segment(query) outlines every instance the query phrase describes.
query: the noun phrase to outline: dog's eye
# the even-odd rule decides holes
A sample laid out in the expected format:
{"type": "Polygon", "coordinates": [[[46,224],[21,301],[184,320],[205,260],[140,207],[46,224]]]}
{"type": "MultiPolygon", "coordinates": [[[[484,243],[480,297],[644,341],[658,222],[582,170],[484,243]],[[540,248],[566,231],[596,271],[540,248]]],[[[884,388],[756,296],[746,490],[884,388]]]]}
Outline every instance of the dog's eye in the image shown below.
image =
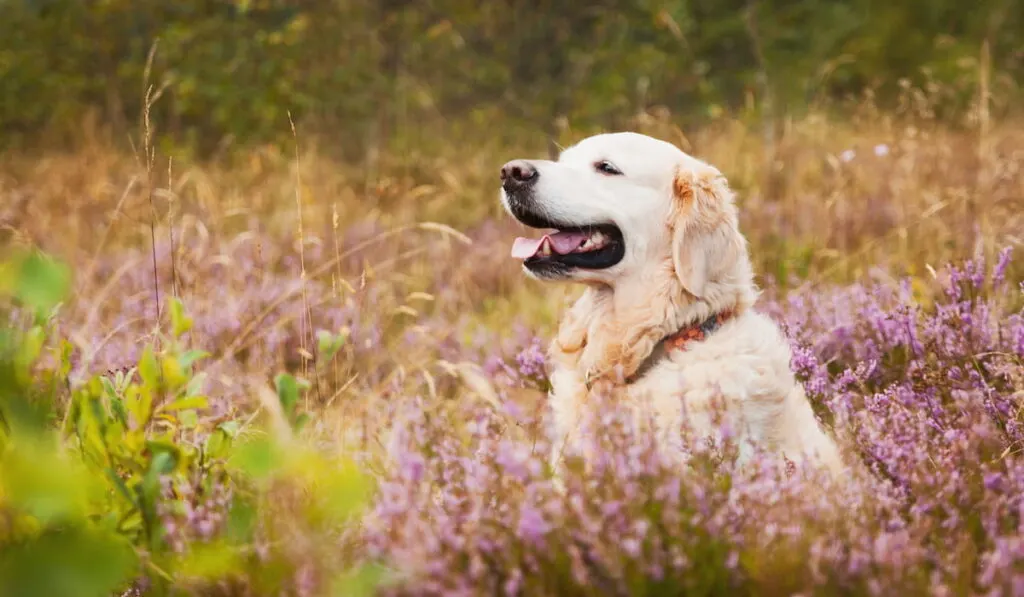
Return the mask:
{"type": "Polygon", "coordinates": [[[595,162],[594,166],[596,170],[605,174],[612,175],[622,175],[623,173],[615,166],[606,160],[595,162]]]}

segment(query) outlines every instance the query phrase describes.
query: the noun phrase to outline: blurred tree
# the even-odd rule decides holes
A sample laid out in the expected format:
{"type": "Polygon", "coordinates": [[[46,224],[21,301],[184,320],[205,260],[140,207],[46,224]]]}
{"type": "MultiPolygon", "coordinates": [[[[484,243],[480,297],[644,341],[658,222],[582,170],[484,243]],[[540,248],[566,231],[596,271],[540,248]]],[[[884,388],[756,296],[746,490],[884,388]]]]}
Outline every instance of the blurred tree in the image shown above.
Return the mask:
{"type": "Polygon", "coordinates": [[[641,109],[661,104],[691,122],[752,105],[758,108],[769,140],[778,119],[822,99],[841,98],[871,86],[882,103],[898,96],[901,80],[949,86],[948,110],[962,110],[977,92],[983,44],[988,48],[994,83],[1011,98],[1024,71],[1024,4],[1016,0],[983,0],[971,5],[945,0],[600,0],[582,6],[545,0],[220,0],[107,0],[84,3],[73,0],[0,0],[0,121],[7,143],[37,139],[42,130],[74,131],[86,113],[95,111],[116,130],[135,128],[142,110],[147,53],[160,40],[150,84],[166,89],[152,116],[162,136],[206,152],[230,142],[274,141],[290,137],[289,117],[316,124],[318,132],[336,131],[337,146],[359,153],[417,131],[417,124],[437,117],[482,123],[496,111],[554,135],[560,119],[612,128],[641,109]]]}

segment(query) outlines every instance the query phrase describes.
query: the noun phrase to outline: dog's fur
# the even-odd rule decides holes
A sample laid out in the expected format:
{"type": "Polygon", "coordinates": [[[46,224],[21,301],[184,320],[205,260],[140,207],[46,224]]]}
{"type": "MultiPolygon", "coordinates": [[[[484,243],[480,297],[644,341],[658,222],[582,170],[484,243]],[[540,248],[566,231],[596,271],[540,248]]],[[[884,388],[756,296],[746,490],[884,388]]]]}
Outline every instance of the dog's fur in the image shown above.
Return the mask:
{"type": "MultiPolygon", "coordinates": [[[[803,389],[790,370],[791,353],[785,337],[772,320],[752,308],[758,296],[744,236],[739,231],[733,194],[721,171],[668,143],[631,132],[595,135],[565,150],[557,161],[530,160],[538,175],[529,192],[530,209],[568,226],[613,222],[623,234],[626,252],[619,263],[604,269],[574,268],[556,273],[525,270],[534,278],[582,283],[587,287],[562,320],[550,348],[552,390],[549,397],[558,438],[556,453],[576,438],[577,427],[591,392],[601,388],[632,404],[643,404],[657,425],[659,445],[681,454],[681,428],[684,422],[698,433],[713,433],[711,406],[720,400],[739,447],[740,460],[748,459],[755,445],[797,462],[803,456],[837,474],[843,467],[836,444],[820,429],[803,389]],[[736,314],[707,338],[668,353],[634,383],[625,383],[664,337],[727,309],[736,314]],[[594,168],[604,160],[614,164],[622,174],[613,176],[594,168]]],[[[511,214],[510,194],[503,188],[501,201],[511,214]]]]}

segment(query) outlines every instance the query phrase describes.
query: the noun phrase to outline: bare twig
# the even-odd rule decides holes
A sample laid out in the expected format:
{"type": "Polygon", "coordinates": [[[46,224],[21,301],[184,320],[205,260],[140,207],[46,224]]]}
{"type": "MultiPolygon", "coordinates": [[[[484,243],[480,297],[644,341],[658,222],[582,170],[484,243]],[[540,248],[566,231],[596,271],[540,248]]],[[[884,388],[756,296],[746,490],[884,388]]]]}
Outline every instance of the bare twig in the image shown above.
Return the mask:
{"type": "MultiPolygon", "coordinates": [[[[312,312],[310,308],[307,293],[307,274],[305,264],[303,219],[301,189],[301,169],[299,147],[296,130],[292,116],[289,110],[288,117],[295,145],[295,194],[297,213],[297,220],[299,243],[300,271],[300,282],[303,306],[303,317],[300,321],[299,330],[303,375],[307,375],[307,368],[311,359],[314,376],[314,383],[317,393],[318,403],[323,403],[322,391],[319,376],[319,370],[316,360],[309,357],[316,349],[312,321],[312,312]],[[307,349],[306,340],[307,330],[312,347],[307,349]]],[[[308,411],[309,406],[307,397],[305,407],[308,411]]]]}
{"type": "Polygon", "coordinates": [[[154,95],[153,88],[149,83],[152,66],[155,56],[158,42],[155,41],[151,47],[148,55],[143,77],[144,96],[143,115],[143,148],[147,178],[147,190],[151,211],[150,227],[155,309],[156,317],[154,324],[154,328],[158,327],[161,316],[161,308],[158,267],[155,243],[155,227],[157,214],[155,209],[153,171],[155,155],[155,150],[152,145],[152,131],[150,115],[151,109],[159,95],[154,95]]]}
{"type": "Polygon", "coordinates": [[[172,214],[174,193],[173,195],[173,179],[172,170],[173,158],[168,158],[168,188],[170,200],[168,207],[167,219],[169,243],[171,273],[172,295],[176,297],[179,296],[177,284],[176,257],[174,238],[174,228],[172,214]]]}

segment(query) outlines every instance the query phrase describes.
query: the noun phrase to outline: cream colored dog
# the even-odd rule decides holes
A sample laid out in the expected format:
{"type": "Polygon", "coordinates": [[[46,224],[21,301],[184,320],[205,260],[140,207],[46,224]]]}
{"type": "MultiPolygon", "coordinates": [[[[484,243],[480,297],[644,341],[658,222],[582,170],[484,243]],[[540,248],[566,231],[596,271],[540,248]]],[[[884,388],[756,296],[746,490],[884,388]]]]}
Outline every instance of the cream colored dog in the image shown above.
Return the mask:
{"type": "Polygon", "coordinates": [[[516,238],[511,255],[522,260],[526,273],[537,280],[585,283],[586,289],[562,320],[550,349],[552,390],[550,398],[557,433],[556,456],[574,438],[591,391],[602,388],[653,415],[660,446],[681,454],[683,421],[699,434],[713,433],[712,404],[719,403],[739,445],[739,459],[749,459],[755,445],[797,461],[804,456],[836,473],[843,469],[836,445],[819,427],[802,387],[791,373],[788,342],[772,320],[752,308],[757,296],[745,239],[738,229],[737,212],[727,180],[717,169],[665,142],[633,132],[595,135],[564,151],[558,161],[516,159],[502,167],[502,203],[510,214],[528,227],[553,230],[536,239],[516,238]]]}

